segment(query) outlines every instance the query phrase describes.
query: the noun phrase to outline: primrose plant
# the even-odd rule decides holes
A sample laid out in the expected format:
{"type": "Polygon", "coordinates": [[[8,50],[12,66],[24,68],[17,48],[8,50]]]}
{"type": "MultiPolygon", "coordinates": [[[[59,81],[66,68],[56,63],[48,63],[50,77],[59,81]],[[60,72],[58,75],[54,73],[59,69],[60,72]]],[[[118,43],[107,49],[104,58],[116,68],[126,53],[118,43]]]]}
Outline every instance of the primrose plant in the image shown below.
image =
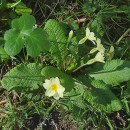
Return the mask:
{"type": "Polygon", "coordinates": [[[87,26],[85,36],[80,35],[80,40],[76,31],[72,31],[68,32],[68,37],[66,34],[67,30],[63,28],[61,23],[53,19],[50,19],[46,22],[44,27],[39,28],[34,26],[36,23],[35,18],[31,15],[25,15],[13,20],[11,24],[11,28],[5,32],[4,37],[5,43],[3,44],[5,52],[11,57],[15,57],[16,60],[18,56],[27,59],[29,59],[18,65],[17,65],[4,75],[1,82],[2,86],[8,91],[14,90],[20,92],[20,90],[25,92],[31,90],[35,90],[39,89],[43,86],[43,95],[53,101],[53,98],[58,101],[59,105],[61,103],[66,105],[73,110],[73,108],[77,107],[80,109],[85,110],[90,106],[97,110],[108,112],[118,111],[122,109],[122,104],[115,93],[112,90],[113,88],[121,83],[130,79],[130,73],[126,73],[130,71],[130,62],[118,59],[114,59],[114,48],[112,45],[110,48],[103,43],[100,38],[96,37],[96,36],[87,26]],[[84,48],[88,48],[89,50],[83,52],[84,48]]]}

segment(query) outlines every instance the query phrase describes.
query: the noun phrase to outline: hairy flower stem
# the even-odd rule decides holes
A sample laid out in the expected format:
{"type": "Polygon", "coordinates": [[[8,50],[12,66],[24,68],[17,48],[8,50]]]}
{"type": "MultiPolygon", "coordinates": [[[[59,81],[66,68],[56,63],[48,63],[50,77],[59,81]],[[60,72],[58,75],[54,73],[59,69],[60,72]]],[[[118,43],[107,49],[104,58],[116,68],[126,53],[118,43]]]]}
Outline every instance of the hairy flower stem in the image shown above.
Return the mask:
{"type": "Polygon", "coordinates": [[[52,102],[54,103],[50,106],[45,114],[46,115],[48,115],[56,106],[58,102],[56,101],[54,102],[52,102]]]}
{"type": "Polygon", "coordinates": [[[86,64],[88,63],[84,64],[80,66],[74,70],[72,71],[75,72],[87,65],[89,64],[86,64]]]}

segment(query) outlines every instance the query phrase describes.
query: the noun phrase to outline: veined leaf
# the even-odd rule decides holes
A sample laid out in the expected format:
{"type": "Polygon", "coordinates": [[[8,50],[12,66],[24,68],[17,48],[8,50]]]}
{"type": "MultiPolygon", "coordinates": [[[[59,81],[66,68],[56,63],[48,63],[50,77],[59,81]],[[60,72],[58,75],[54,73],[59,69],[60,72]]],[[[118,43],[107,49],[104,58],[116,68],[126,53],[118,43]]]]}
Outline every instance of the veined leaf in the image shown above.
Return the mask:
{"type": "Polygon", "coordinates": [[[57,77],[60,79],[61,83],[63,86],[64,88],[65,86],[65,91],[70,91],[74,86],[74,79],[70,76],[61,71],[56,68],[51,66],[46,66],[48,67],[44,67],[41,72],[42,75],[45,76],[48,80],[48,78],[57,77]]]}
{"type": "Polygon", "coordinates": [[[89,74],[90,76],[91,77],[92,77],[97,80],[101,80],[105,82],[106,84],[117,85],[121,83],[121,82],[128,81],[130,78],[130,63],[129,61],[117,60],[110,60],[112,61],[108,61],[105,63],[106,64],[102,66],[102,70],[101,68],[99,72],[98,70],[94,72],[89,74]]]}
{"type": "Polygon", "coordinates": [[[78,83],[76,81],[75,83],[75,87],[69,92],[65,93],[65,95],[63,95],[69,99],[67,100],[65,100],[64,103],[69,106],[72,107],[73,105],[81,109],[85,109],[85,104],[84,103],[83,96],[85,89],[86,86],[78,83]]]}
{"type": "Polygon", "coordinates": [[[9,58],[9,54],[8,56],[7,54],[4,49],[4,47],[3,49],[0,45],[0,62],[1,62],[9,58]]]}
{"type": "Polygon", "coordinates": [[[50,19],[50,21],[49,19],[45,25],[45,28],[44,28],[47,33],[48,33],[50,41],[52,41],[52,45],[50,49],[51,55],[52,56],[54,61],[58,63],[57,64],[61,66],[63,64],[63,60],[64,61],[67,54],[67,48],[66,50],[67,43],[67,39],[64,32],[62,27],[56,20],[52,19],[50,19]]]}
{"type": "Polygon", "coordinates": [[[38,85],[42,85],[42,84],[44,80],[44,76],[41,75],[41,71],[43,67],[42,65],[38,65],[34,63],[29,63],[31,64],[21,64],[17,66],[12,69],[7,73],[4,76],[2,80],[2,86],[6,89],[8,90],[15,89],[16,87],[21,88],[25,88],[23,89],[29,88],[33,88],[31,89],[38,87],[38,85]]]}
{"type": "Polygon", "coordinates": [[[11,24],[13,29],[21,32],[21,34],[29,34],[30,31],[31,33],[31,29],[32,31],[34,24],[35,26],[36,21],[34,17],[30,15],[24,15],[19,18],[13,20],[11,24]]]}
{"type": "Polygon", "coordinates": [[[49,50],[47,49],[50,48],[50,45],[46,37],[47,37],[46,31],[45,33],[42,29],[38,28],[36,29],[30,33],[30,34],[27,38],[26,36],[27,42],[25,45],[27,50],[28,55],[35,57],[36,56],[41,52],[41,50],[45,52],[49,50]]]}
{"type": "Polygon", "coordinates": [[[94,87],[91,88],[91,90],[86,91],[84,95],[84,98],[95,108],[102,111],[112,112],[113,111],[118,111],[122,109],[122,107],[121,103],[117,97],[116,97],[114,93],[112,93],[112,92],[106,84],[100,81],[93,81],[92,84],[94,87]]]}
{"type": "Polygon", "coordinates": [[[4,38],[5,40],[5,47],[4,45],[5,50],[9,55],[13,56],[19,53],[24,46],[24,44],[26,48],[27,46],[27,54],[33,57],[36,56],[38,56],[41,51],[44,51],[49,50],[50,46],[50,44],[47,38],[47,36],[46,32],[40,29],[34,28],[34,26],[36,22],[34,17],[30,15],[24,15],[19,18],[12,21],[12,29],[9,30],[5,32],[4,38]]]}
{"type": "Polygon", "coordinates": [[[5,45],[4,48],[8,55],[14,56],[15,55],[19,53],[23,47],[24,45],[24,39],[23,39],[19,36],[20,32],[15,30],[16,29],[11,29],[7,31],[6,30],[4,37],[5,41],[5,45]]]}
{"type": "Polygon", "coordinates": [[[0,62],[1,62],[9,58],[9,54],[8,56],[4,49],[3,47],[4,43],[4,39],[0,37],[0,62]]]}

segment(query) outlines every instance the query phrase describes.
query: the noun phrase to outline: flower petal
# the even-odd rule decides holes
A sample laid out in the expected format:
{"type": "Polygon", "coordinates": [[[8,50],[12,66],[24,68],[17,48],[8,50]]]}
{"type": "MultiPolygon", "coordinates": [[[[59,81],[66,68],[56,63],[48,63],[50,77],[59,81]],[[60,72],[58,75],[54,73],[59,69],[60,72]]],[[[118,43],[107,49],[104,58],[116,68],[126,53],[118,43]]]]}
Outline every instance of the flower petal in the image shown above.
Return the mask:
{"type": "Polygon", "coordinates": [[[61,98],[62,96],[63,98],[63,93],[65,90],[65,88],[64,87],[60,85],[58,91],[57,91],[61,98]]]}
{"type": "Polygon", "coordinates": [[[90,32],[89,28],[86,28],[86,37],[88,38],[90,34],[90,32]]]}
{"type": "Polygon", "coordinates": [[[46,90],[45,95],[49,97],[53,96],[55,93],[55,91],[52,91],[50,87],[49,89],[46,90]]]}
{"type": "Polygon", "coordinates": [[[53,95],[53,96],[57,101],[60,97],[58,93],[57,92],[53,95]]]}
{"type": "Polygon", "coordinates": [[[111,60],[114,56],[114,48],[115,47],[111,46],[109,52],[107,54],[108,59],[111,60]]]}
{"type": "Polygon", "coordinates": [[[60,85],[60,81],[58,77],[55,78],[55,83],[59,85],[60,85]]]}
{"type": "Polygon", "coordinates": [[[97,45],[97,50],[100,51],[105,51],[105,49],[101,43],[101,41],[98,37],[96,41],[97,45]]]}
{"type": "Polygon", "coordinates": [[[105,60],[104,55],[104,51],[101,51],[97,53],[95,57],[96,61],[98,61],[104,63],[105,63],[104,58],[105,60]]]}
{"type": "Polygon", "coordinates": [[[97,47],[98,51],[105,51],[105,49],[101,43],[97,43],[97,47]]]}
{"type": "Polygon", "coordinates": [[[113,53],[114,52],[114,48],[115,47],[111,46],[109,52],[109,53],[113,53]]]}
{"type": "Polygon", "coordinates": [[[96,41],[97,44],[101,44],[101,41],[98,37],[96,41]]]}
{"type": "Polygon", "coordinates": [[[88,39],[92,41],[96,41],[96,37],[95,37],[93,32],[90,32],[90,34],[88,38],[88,39]]]}
{"type": "Polygon", "coordinates": [[[43,82],[43,86],[45,89],[49,89],[51,87],[50,84],[51,86],[51,81],[47,79],[46,79],[44,84],[43,82]]]}

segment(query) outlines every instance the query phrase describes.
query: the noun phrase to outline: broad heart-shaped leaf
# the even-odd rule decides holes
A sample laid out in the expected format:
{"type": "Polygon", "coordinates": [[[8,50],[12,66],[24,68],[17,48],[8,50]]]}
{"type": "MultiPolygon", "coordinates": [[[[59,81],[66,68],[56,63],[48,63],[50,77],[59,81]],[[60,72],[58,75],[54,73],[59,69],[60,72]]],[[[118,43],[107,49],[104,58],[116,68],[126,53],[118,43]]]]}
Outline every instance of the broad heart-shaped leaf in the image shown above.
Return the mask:
{"type": "Polygon", "coordinates": [[[101,80],[105,82],[106,84],[117,85],[121,83],[121,82],[128,81],[130,78],[130,63],[129,61],[119,60],[110,60],[112,61],[108,61],[105,63],[106,64],[100,67],[96,69],[98,70],[95,70],[95,72],[89,74],[90,76],[91,77],[92,77],[97,80],[101,80]]]}
{"type": "Polygon", "coordinates": [[[12,28],[16,29],[20,31],[22,32],[20,33],[26,33],[26,34],[33,29],[33,25],[34,26],[36,22],[34,17],[31,15],[24,15],[19,18],[13,20],[12,23],[12,28]]]}
{"type": "Polygon", "coordinates": [[[71,90],[74,86],[74,79],[70,76],[61,71],[56,68],[51,66],[46,66],[48,67],[44,67],[41,72],[42,75],[45,76],[46,79],[52,78],[55,77],[53,78],[58,77],[60,79],[61,83],[63,86],[64,88],[65,86],[65,91],[71,91],[71,90]]]}
{"type": "Polygon", "coordinates": [[[43,51],[48,51],[49,47],[50,49],[50,44],[46,37],[47,37],[46,31],[45,33],[41,28],[40,30],[39,28],[34,30],[30,33],[30,35],[26,37],[27,39],[27,43],[25,44],[27,51],[28,55],[35,57],[36,56],[40,53],[41,49],[43,51]]]}
{"type": "Polygon", "coordinates": [[[39,55],[40,52],[42,51],[49,50],[50,46],[50,44],[48,40],[47,39],[47,34],[42,29],[38,29],[34,28],[35,22],[36,22],[34,17],[30,15],[24,15],[19,18],[12,21],[12,29],[9,30],[5,32],[4,38],[5,40],[5,47],[4,45],[5,50],[9,55],[13,56],[19,53],[24,46],[24,44],[26,48],[27,46],[27,54],[33,57],[39,55]]]}
{"type": "Polygon", "coordinates": [[[48,23],[46,23],[44,28],[47,33],[48,33],[50,41],[52,41],[52,45],[50,49],[51,55],[52,56],[54,61],[61,67],[61,66],[64,62],[66,58],[67,52],[67,47],[66,49],[67,43],[67,39],[65,35],[65,33],[61,25],[56,20],[52,19],[51,19],[46,22],[48,23]]]}
{"type": "Polygon", "coordinates": [[[121,110],[122,108],[121,102],[119,100],[115,95],[113,92],[112,94],[112,92],[106,84],[100,81],[93,81],[92,83],[93,87],[89,90],[85,92],[84,97],[93,107],[99,110],[108,112],[117,111],[121,110]]]}
{"type": "Polygon", "coordinates": [[[4,37],[5,41],[5,45],[4,48],[8,55],[14,56],[15,55],[19,53],[23,47],[24,45],[24,39],[23,38],[25,37],[21,38],[20,33],[20,32],[14,29],[9,29],[11,30],[6,31],[4,37]]]}
{"type": "Polygon", "coordinates": [[[21,64],[15,67],[5,74],[2,80],[2,84],[3,88],[7,89],[8,90],[14,89],[16,88],[20,89],[20,88],[24,89],[31,88],[31,89],[36,88],[39,86],[37,85],[42,85],[42,84],[44,80],[44,76],[41,75],[41,71],[43,67],[42,65],[38,65],[34,63],[29,63],[31,64],[21,64]]]}

